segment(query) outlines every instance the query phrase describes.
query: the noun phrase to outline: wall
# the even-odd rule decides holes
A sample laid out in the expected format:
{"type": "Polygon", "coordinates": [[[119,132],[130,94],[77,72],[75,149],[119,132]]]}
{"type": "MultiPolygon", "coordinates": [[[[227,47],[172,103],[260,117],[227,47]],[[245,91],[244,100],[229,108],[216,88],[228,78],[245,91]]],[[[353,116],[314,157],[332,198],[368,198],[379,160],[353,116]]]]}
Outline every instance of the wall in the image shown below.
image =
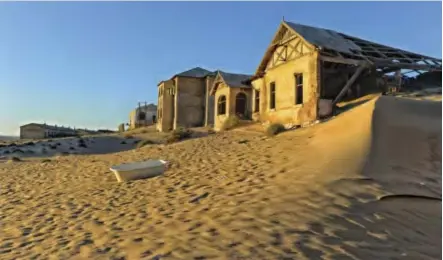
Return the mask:
{"type": "Polygon", "coordinates": [[[204,114],[205,102],[205,79],[182,77],[175,77],[176,85],[175,108],[175,112],[174,129],[180,126],[183,127],[192,127],[203,126],[204,124],[205,112],[204,114]]]}
{"type": "Polygon", "coordinates": [[[214,112],[215,114],[214,107],[214,100],[215,100],[213,95],[210,95],[210,92],[212,88],[212,85],[215,79],[215,77],[211,76],[206,78],[206,94],[205,117],[205,126],[212,126],[214,123],[214,112]]]}
{"type": "Polygon", "coordinates": [[[163,81],[158,87],[158,91],[162,91],[161,97],[160,94],[158,98],[157,113],[157,130],[162,132],[172,130],[173,126],[174,114],[174,96],[170,95],[173,93],[174,85],[174,80],[163,81]]]}
{"type": "Polygon", "coordinates": [[[216,92],[214,96],[214,129],[216,130],[220,130],[224,122],[229,115],[232,105],[233,107],[230,96],[230,90],[232,90],[223,83],[217,83],[219,84],[216,92]],[[224,115],[218,115],[218,101],[219,99],[223,94],[226,98],[226,114],[224,115]]]}
{"type": "Polygon", "coordinates": [[[45,130],[41,127],[34,125],[26,125],[28,126],[24,126],[20,127],[20,138],[23,139],[41,139],[45,138],[45,130]]]}
{"type": "Polygon", "coordinates": [[[254,113],[253,118],[257,120],[274,123],[275,122],[291,125],[302,125],[316,120],[317,114],[318,87],[320,78],[319,73],[318,53],[314,51],[303,55],[297,59],[286,62],[267,71],[264,77],[255,80],[252,82],[254,89],[260,89],[260,113],[254,113]],[[303,73],[303,104],[299,105],[295,105],[295,73],[303,73]],[[270,101],[269,89],[271,81],[276,83],[276,108],[271,110],[269,107],[270,101]]]}
{"type": "Polygon", "coordinates": [[[236,107],[236,97],[238,93],[244,93],[247,99],[247,103],[246,116],[250,118],[252,113],[252,89],[240,88],[232,88],[228,87],[225,83],[219,83],[217,90],[214,97],[215,102],[214,107],[215,116],[214,121],[214,130],[220,130],[226,118],[232,115],[235,115],[236,107]],[[226,95],[226,115],[218,115],[218,100],[221,95],[226,95]]]}

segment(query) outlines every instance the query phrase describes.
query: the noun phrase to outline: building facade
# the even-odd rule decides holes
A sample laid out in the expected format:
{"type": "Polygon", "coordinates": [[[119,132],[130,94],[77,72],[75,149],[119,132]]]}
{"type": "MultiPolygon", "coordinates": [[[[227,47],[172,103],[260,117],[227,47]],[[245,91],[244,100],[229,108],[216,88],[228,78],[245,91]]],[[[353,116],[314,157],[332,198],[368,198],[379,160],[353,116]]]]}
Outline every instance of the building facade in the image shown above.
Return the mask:
{"type": "Polygon", "coordinates": [[[153,104],[147,104],[140,106],[135,109],[130,113],[129,120],[129,129],[134,129],[138,127],[145,126],[147,126],[155,124],[157,120],[157,106],[153,104]]]}
{"type": "Polygon", "coordinates": [[[273,123],[280,123],[290,126],[302,126],[311,123],[324,116],[329,116],[336,103],[344,99],[352,99],[371,93],[385,91],[386,86],[380,83],[380,79],[384,74],[405,69],[415,70],[419,69],[428,70],[436,69],[441,71],[441,60],[401,50],[361,39],[330,30],[324,29],[283,21],[280,25],[254,75],[251,79],[252,91],[252,118],[257,121],[273,123]],[[418,64],[418,60],[427,60],[428,65],[418,64]]]}
{"type": "Polygon", "coordinates": [[[227,73],[222,71],[218,71],[211,90],[210,95],[214,98],[215,102],[213,111],[211,111],[214,117],[214,130],[220,130],[225,120],[229,117],[234,115],[239,117],[241,119],[246,120],[251,119],[252,113],[252,89],[249,80],[252,76],[250,75],[227,73]]]}
{"type": "Polygon", "coordinates": [[[62,127],[54,125],[55,126],[45,124],[32,123],[20,126],[20,139],[41,139],[57,137],[61,137],[76,136],[78,131],[72,128],[62,127]]]}
{"type": "Polygon", "coordinates": [[[173,130],[179,127],[195,127],[213,125],[213,116],[210,112],[213,108],[213,98],[209,97],[209,90],[215,77],[215,73],[196,66],[196,68],[174,75],[171,79],[163,81],[158,84],[158,97],[157,120],[157,130],[163,132],[173,130]]]}

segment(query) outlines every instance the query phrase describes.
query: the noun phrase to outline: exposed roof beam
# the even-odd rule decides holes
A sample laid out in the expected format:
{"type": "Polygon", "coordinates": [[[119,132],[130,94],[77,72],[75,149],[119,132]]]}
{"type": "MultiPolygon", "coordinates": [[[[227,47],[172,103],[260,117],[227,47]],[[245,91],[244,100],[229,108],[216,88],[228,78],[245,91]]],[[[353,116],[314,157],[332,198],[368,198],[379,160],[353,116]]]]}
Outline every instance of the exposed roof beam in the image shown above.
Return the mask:
{"type": "Polygon", "coordinates": [[[321,55],[320,58],[323,61],[346,64],[359,66],[360,65],[368,65],[371,64],[367,61],[361,60],[349,59],[338,57],[332,57],[321,55]]]}

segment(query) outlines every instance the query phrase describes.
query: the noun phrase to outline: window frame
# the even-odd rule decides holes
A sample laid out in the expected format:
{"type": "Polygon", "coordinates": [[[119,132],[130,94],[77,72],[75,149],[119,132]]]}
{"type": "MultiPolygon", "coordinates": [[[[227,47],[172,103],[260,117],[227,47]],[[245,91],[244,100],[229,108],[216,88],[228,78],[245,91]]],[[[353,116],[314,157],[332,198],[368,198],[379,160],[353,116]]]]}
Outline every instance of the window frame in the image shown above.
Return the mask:
{"type": "Polygon", "coordinates": [[[227,110],[226,112],[227,102],[226,95],[222,95],[218,97],[217,102],[217,115],[226,115],[227,110]],[[219,109],[221,108],[221,105],[223,105],[223,109],[219,109]]]}
{"type": "Polygon", "coordinates": [[[294,101],[295,105],[301,105],[304,103],[304,99],[303,90],[304,80],[303,73],[294,73],[294,94],[295,96],[294,101]],[[298,94],[300,94],[299,91],[301,91],[301,95],[298,94]],[[301,81],[298,80],[301,79],[301,81]],[[300,98],[301,96],[301,100],[300,98]]]}
{"type": "Polygon", "coordinates": [[[276,109],[276,85],[275,81],[274,81],[270,83],[270,90],[269,95],[270,93],[270,98],[269,107],[271,110],[276,109]]]}

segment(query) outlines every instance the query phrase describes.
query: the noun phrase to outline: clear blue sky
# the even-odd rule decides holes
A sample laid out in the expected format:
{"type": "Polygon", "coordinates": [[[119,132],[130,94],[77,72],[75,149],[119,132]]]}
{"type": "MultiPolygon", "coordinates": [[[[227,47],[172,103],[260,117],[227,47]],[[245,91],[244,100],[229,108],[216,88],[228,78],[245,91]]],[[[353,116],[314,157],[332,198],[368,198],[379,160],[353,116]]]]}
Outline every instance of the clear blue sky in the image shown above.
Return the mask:
{"type": "Polygon", "coordinates": [[[441,2],[216,2],[42,2],[38,3],[2,2],[0,6],[0,134],[18,134],[19,125],[35,121],[91,128],[103,127],[115,129],[118,123],[127,122],[129,113],[139,101],[156,102],[156,84],[178,72],[197,66],[248,74],[254,72],[283,16],[289,21],[332,29],[371,40],[440,58],[442,49],[441,2]]]}

